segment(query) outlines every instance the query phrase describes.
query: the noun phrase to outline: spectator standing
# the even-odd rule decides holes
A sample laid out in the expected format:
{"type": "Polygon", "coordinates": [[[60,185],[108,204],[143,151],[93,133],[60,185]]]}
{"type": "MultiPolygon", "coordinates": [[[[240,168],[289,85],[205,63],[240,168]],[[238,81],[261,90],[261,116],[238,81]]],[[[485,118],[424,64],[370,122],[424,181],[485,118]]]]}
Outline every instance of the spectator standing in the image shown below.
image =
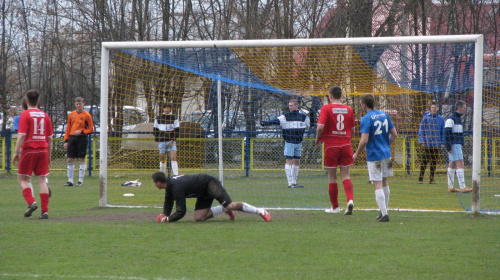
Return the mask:
{"type": "Polygon", "coordinates": [[[438,114],[436,103],[432,102],[430,106],[429,111],[425,112],[419,127],[418,136],[419,143],[423,150],[419,176],[418,181],[419,185],[423,183],[423,178],[428,162],[430,170],[429,184],[436,184],[435,179],[434,179],[437,161],[440,155],[442,155],[441,148],[445,148],[444,141],[444,120],[442,116],[438,114]]]}

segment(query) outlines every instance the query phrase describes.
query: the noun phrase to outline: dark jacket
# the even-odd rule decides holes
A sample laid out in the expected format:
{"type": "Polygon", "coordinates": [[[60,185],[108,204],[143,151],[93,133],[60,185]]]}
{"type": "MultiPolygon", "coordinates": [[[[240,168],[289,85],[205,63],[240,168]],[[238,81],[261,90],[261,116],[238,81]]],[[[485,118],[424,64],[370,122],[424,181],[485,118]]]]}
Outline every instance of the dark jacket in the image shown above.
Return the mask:
{"type": "Polygon", "coordinates": [[[451,116],[447,118],[444,129],[445,141],[446,148],[449,152],[452,148],[452,144],[459,144],[464,145],[464,139],[463,126],[461,116],[458,112],[453,112],[451,116]]]}

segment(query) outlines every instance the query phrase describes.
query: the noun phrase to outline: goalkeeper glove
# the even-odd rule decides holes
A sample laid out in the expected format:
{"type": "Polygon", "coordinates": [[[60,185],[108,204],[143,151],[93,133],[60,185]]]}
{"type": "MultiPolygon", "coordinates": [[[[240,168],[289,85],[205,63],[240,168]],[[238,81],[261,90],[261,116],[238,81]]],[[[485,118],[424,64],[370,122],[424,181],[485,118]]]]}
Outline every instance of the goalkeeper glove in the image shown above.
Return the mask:
{"type": "Polygon", "coordinates": [[[157,222],[159,223],[164,222],[168,222],[168,217],[163,213],[159,214],[158,214],[157,218],[157,222]]]}

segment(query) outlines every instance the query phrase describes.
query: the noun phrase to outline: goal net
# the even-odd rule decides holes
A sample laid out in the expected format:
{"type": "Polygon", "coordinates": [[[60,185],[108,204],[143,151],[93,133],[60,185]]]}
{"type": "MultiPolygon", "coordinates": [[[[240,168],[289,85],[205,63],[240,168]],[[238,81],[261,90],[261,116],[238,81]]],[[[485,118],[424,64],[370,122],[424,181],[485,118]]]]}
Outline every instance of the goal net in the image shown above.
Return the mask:
{"type": "MultiPolygon", "coordinates": [[[[99,161],[96,167],[99,171],[101,190],[100,206],[162,206],[164,194],[156,189],[150,179],[152,173],[160,170],[161,157],[153,130],[155,119],[164,113],[163,107],[168,104],[174,119],[179,121],[175,157],[165,157],[166,173],[173,176],[172,161],[177,163],[179,174],[207,173],[220,178],[233,199],[268,208],[293,209],[324,209],[330,206],[327,175],[324,169],[322,148],[314,145],[317,119],[322,105],[328,104],[328,89],[336,85],[342,88],[344,95],[342,101],[354,109],[357,129],[352,141],[354,151],[359,141],[359,120],[365,113],[360,106],[359,98],[362,93],[373,93],[376,97],[376,107],[390,115],[399,135],[392,150],[395,175],[389,179],[391,190],[390,209],[455,211],[500,211],[500,189],[498,182],[500,171],[499,56],[483,51],[482,35],[461,35],[463,36],[277,40],[165,42],[106,42],[102,48],[102,71],[99,161]],[[431,158],[436,161],[435,178],[430,178],[431,160],[419,143],[419,128],[433,101],[444,120],[455,111],[457,101],[465,101],[467,109],[463,116],[465,143],[463,147],[466,185],[475,190],[471,193],[448,193],[447,173],[448,155],[439,145],[431,158]],[[297,99],[301,110],[310,120],[310,127],[305,130],[297,182],[304,188],[289,188],[285,171],[284,142],[280,125],[261,125],[261,121],[271,122],[288,111],[288,101],[297,99]],[[427,164],[424,175],[420,174],[424,160],[427,164]]],[[[356,209],[377,209],[372,186],[369,182],[365,154],[351,168],[356,209]]],[[[339,203],[345,208],[345,196],[339,179],[339,203]]],[[[430,131],[437,136],[442,131],[430,131]]],[[[455,177],[455,189],[459,183],[455,177]]]]}

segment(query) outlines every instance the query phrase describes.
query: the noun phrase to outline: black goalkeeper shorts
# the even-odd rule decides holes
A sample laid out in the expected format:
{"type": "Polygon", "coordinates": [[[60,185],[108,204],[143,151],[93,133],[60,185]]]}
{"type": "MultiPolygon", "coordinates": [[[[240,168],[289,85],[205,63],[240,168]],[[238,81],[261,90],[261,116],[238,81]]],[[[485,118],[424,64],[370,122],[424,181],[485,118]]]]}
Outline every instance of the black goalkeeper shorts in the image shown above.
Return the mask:
{"type": "Polygon", "coordinates": [[[70,136],[68,140],[67,157],[68,158],[85,158],[87,150],[87,136],[70,136]]]}
{"type": "Polygon", "coordinates": [[[232,201],[230,197],[221,183],[218,179],[215,178],[209,182],[208,187],[208,191],[206,196],[198,198],[195,206],[195,210],[205,209],[211,207],[214,199],[217,200],[225,209],[232,201]]]}

